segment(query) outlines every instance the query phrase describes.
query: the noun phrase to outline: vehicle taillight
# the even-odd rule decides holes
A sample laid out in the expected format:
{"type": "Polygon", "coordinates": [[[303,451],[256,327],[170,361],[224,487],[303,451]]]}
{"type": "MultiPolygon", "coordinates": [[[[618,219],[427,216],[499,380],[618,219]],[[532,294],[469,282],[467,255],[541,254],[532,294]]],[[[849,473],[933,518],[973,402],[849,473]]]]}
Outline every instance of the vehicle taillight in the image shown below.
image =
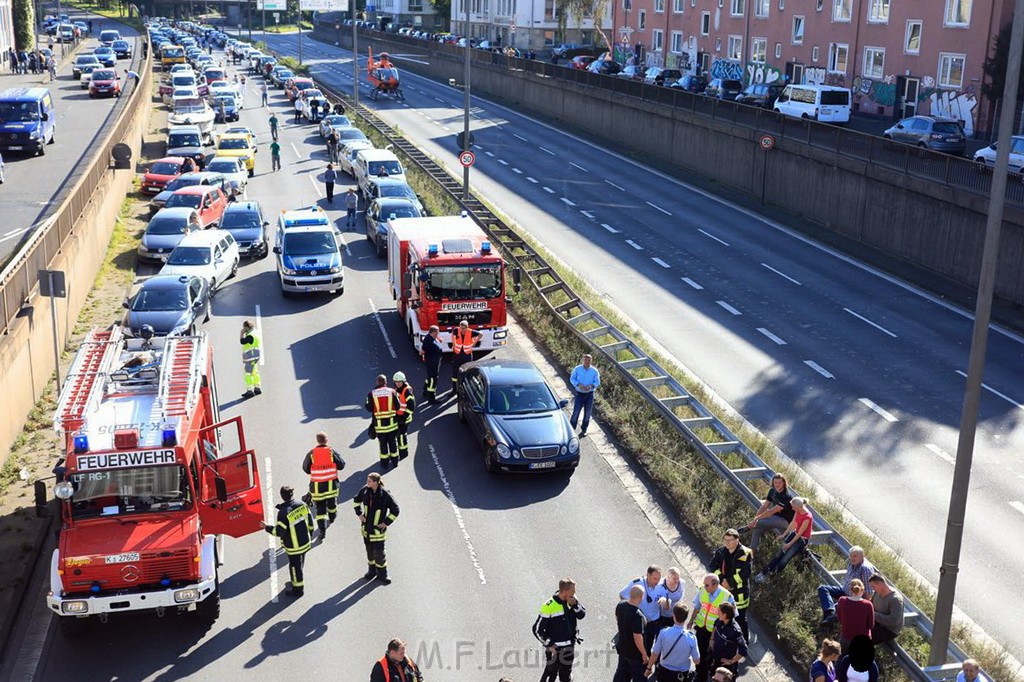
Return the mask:
{"type": "Polygon", "coordinates": [[[931,135],[930,133],[930,139],[935,140],[939,140],[943,139],[944,135],[936,133],[932,133],[931,135]]]}

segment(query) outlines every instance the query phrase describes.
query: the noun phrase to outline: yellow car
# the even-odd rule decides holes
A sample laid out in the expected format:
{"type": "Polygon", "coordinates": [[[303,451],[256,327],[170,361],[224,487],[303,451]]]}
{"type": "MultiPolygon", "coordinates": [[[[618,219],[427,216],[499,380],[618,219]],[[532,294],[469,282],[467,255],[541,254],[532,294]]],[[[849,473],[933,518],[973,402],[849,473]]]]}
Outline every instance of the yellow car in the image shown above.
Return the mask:
{"type": "Polygon", "coordinates": [[[219,137],[214,157],[225,157],[236,158],[242,161],[248,172],[249,177],[253,177],[255,169],[255,160],[257,148],[254,140],[247,133],[227,133],[219,137]]]}
{"type": "Polygon", "coordinates": [[[175,64],[182,63],[187,63],[184,47],[176,45],[170,45],[161,49],[160,56],[162,66],[165,71],[175,64]]]}

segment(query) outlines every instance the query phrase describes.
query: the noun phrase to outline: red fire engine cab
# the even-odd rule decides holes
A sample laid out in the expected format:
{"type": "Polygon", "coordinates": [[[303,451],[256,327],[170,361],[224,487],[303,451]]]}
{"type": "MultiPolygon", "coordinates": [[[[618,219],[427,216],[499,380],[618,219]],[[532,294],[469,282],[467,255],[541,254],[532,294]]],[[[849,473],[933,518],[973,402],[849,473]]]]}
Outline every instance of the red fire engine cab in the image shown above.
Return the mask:
{"type": "MultiPolygon", "coordinates": [[[[193,611],[209,622],[218,618],[220,602],[218,568],[223,559],[222,536],[241,537],[262,529],[264,508],[254,451],[247,448],[240,417],[220,422],[210,344],[205,334],[148,340],[123,338],[120,328],[90,331],[75,357],[59,399],[53,426],[64,441],[65,454],[54,470],[57,480],[54,490],[60,506],[59,542],[51,557],[50,588],[45,600],[66,631],[75,632],[95,616],[104,622],[111,613],[152,609],[162,616],[166,610],[193,611]]],[[[36,489],[36,503],[46,505],[46,489],[40,482],[36,489]]]]}

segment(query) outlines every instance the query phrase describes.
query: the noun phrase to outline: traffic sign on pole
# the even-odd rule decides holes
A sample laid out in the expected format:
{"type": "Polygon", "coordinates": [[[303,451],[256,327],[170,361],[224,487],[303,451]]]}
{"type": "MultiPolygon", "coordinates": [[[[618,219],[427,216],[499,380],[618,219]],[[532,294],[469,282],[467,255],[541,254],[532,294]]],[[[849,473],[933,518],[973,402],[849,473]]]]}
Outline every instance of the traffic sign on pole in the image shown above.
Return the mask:
{"type": "Polygon", "coordinates": [[[759,145],[763,150],[768,151],[775,147],[775,138],[770,135],[766,134],[761,136],[759,141],[759,145]]]}
{"type": "Polygon", "coordinates": [[[462,166],[467,168],[472,166],[475,162],[475,154],[471,151],[462,151],[459,156],[459,161],[462,166]]]}

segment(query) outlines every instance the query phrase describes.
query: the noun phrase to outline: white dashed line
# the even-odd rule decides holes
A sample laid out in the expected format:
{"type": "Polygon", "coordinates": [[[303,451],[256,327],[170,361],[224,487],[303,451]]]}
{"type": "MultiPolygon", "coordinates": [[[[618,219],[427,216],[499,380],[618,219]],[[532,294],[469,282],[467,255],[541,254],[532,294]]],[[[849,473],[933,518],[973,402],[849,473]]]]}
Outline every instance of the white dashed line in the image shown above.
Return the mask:
{"type": "Polygon", "coordinates": [[[590,219],[594,219],[594,215],[587,211],[583,210],[579,212],[586,217],[590,219]]]}
{"type": "Polygon", "coordinates": [[[663,268],[670,269],[671,267],[670,265],[661,259],[657,257],[652,258],[652,260],[657,264],[663,268]]]}
{"type": "Polygon", "coordinates": [[[848,308],[842,309],[853,316],[879,330],[893,338],[897,338],[896,334],[885,328],[862,316],[848,308]]]}
{"type": "Polygon", "coordinates": [[[935,444],[930,443],[924,445],[925,448],[943,460],[952,465],[955,465],[955,458],[947,453],[935,444]]]}
{"type": "Polygon", "coordinates": [[[725,301],[720,300],[715,302],[731,314],[736,316],[743,315],[740,311],[725,301]]]}
{"type": "Polygon", "coordinates": [[[729,246],[729,244],[723,240],[716,236],[702,229],[698,228],[698,231],[710,238],[726,246],[729,246]]]}
{"type": "Polygon", "coordinates": [[[617,234],[621,232],[610,225],[603,223],[602,222],[601,226],[608,231],[613,234],[617,234]]]}
{"type": "Polygon", "coordinates": [[[693,280],[687,277],[682,277],[682,281],[686,283],[690,286],[696,290],[702,290],[705,288],[693,280]]]}
{"type": "Polygon", "coordinates": [[[756,330],[778,345],[786,345],[787,342],[782,339],[767,329],[762,327],[756,330]]]}
{"type": "MultiPolygon", "coordinates": [[[[268,534],[268,566],[270,577],[269,585],[272,603],[277,603],[279,590],[277,555],[277,542],[276,535],[268,534]]],[[[266,499],[271,500],[275,499],[276,492],[273,488],[272,469],[272,459],[266,456],[263,474],[266,486],[266,499]]],[[[267,516],[266,525],[276,525],[276,520],[273,516],[272,505],[266,504],[265,508],[267,516]]]]}
{"type": "Polygon", "coordinates": [[[552,189],[544,185],[543,190],[551,194],[555,194],[555,191],[552,189]]]}
{"type": "Polygon", "coordinates": [[[648,201],[644,203],[646,203],[653,208],[667,215],[671,216],[673,214],[668,211],[662,208],[651,202],[648,201]]]}
{"type": "Polygon", "coordinates": [[[801,285],[801,283],[793,278],[778,270],[770,266],[765,263],[761,263],[762,266],[780,276],[797,285],[801,285]]]}
{"type": "Polygon", "coordinates": [[[581,166],[570,161],[570,165],[585,173],[589,173],[589,171],[581,166]]]}
{"type": "Polygon", "coordinates": [[[517,174],[522,174],[522,171],[519,169],[514,167],[510,169],[517,174]]]}
{"type": "Polygon", "coordinates": [[[624,192],[626,191],[624,188],[609,180],[605,180],[606,183],[624,192]]]}
{"type": "Polygon", "coordinates": [[[524,142],[528,142],[530,141],[526,138],[522,136],[517,134],[513,134],[514,137],[524,142]]]}
{"type": "Polygon", "coordinates": [[[573,207],[577,205],[569,199],[565,197],[561,197],[560,200],[567,205],[573,207]]]}
{"type": "Polygon", "coordinates": [[[438,97],[434,97],[435,101],[442,102],[440,103],[445,103],[445,99],[444,101],[443,99],[438,97]]]}
{"type": "Polygon", "coordinates": [[[484,150],[482,149],[484,148],[477,144],[472,144],[473,148],[479,150],[484,150]]]}
{"type": "Polygon", "coordinates": [[[550,155],[554,156],[557,155],[555,154],[556,153],[541,146],[538,148],[550,155]]]}
{"type": "Polygon", "coordinates": [[[368,299],[371,310],[384,339],[387,347],[392,359],[397,359],[397,354],[390,340],[385,327],[372,299],[368,299]]]}
{"type": "Polygon", "coordinates": [[[859,401],[870,409],[879,414],[882,418],[891,423],[894,423],[899,421],[897,417],[880,407],[868,398],[860,398],[859,401]]]}
{"type": "Polygon", "coordinates": [[[494,157],[495,156],[492,152],[488,151],[483,152],[488,156],[490,157],[494,157]]]}
{"type": "Polygon", "coordinates": [[[525,178],[530,182],[534,184],[537,184],[538,181],[532,177],[528,176],[525,178]]]}
{"type": "Polygon", "coordinates": [[[266,348],[265,337],[263,333],[262,325],[261,306],[257,303],[255,306],[255,326],[260,342],[260,358],[259,362],[260,366],[265,366],[266,352],[266,348]]]}
{"type": "Polygon", "coordinates": [[[643,250],[643,247],[632,240],[627,240],[626,243],[636,250],[643,250]]]}
{"type": "Polygon", "coordinates": [[[822,376],[828,379],[835,379],[834,375],[829,372],[815,362],[811,360],[805,360],[803,363],[818,373],[822,376]]]}
{"type": "Polygon", "coordinates": [[[314,176],[310,175],[306,177],[308,177],[313,185],[316,194],[318,198],[323,197],[320,191],[319,184],[314,176]]]}
{"type": "Polygon", "coordinates": [[[498,162],[503,165],[506,166],[510,165],[509,164],[508,162],[502,159],[498,159],[498,162]]]}
{"type": "Polygon", "coordinates": [[[447,132],[451,132],[451,129],[447,126],[443,126],[442,124],[442,129],[447,132]]]}
{"type": "MultiPolygon", "coordinates": [[[[1016,406],[1019,409],[1024,410],[1024,405],[1014,400],[1008,396],[982,382],[982,387],[997,396],[1016,406]]],[[[957,370],[956,373],[965,378],[968,376],[963,371],[957,370]]]]}
{"type": "Polygon", "coordinates": [[[452,490],[444,470],[437,455],[433,444],[429,444],[428,448],[440,480],[445,495],[451,507],[470,557],[471,562],[476,570],[481,585],[485,585],[487,581],[473,544],[456,498],[452,490]]]}
{"type": "Polygon", "coordinates": [[[294,143],[290,143],[290,145],[293,149],[295,153],[296,157],[296,158],[301,159],[302,157],[294,143]]]}
{"type": "Polygon", "coordinates": [[[1011,501],[1007,503],[1012,507],[1012,508],[1021,513],[1024,514],[1024,504],[1020,501],[1011,501]]]}

